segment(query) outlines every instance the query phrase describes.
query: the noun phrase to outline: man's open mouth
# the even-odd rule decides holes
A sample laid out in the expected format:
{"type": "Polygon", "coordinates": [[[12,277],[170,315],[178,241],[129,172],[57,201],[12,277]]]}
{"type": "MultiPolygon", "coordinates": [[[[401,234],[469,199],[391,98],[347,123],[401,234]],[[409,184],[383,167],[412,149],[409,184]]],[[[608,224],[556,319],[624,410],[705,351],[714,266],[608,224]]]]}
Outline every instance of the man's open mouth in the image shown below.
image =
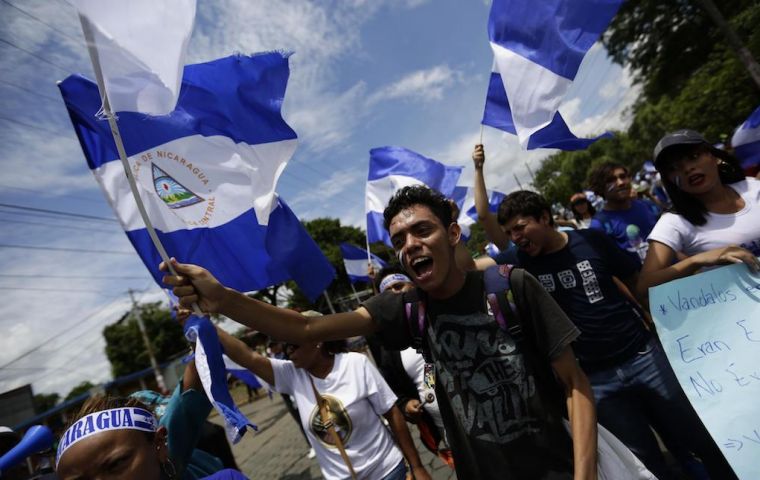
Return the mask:
{"type": "Polygon", "coordinates": [[[421,278],[426,276],[432,272],[433,266],[433,261],[431,257],[425,256],[415,257],[410,263],[410,266],[414,272],[416,277],[421,278]]]}

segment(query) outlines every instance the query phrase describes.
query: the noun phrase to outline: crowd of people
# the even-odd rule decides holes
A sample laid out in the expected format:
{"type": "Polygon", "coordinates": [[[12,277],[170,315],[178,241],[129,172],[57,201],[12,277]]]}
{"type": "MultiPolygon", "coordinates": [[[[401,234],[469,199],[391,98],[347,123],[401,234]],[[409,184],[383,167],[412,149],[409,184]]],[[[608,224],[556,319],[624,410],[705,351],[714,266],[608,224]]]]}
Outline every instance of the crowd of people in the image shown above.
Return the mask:
{"type": "MultiPolygon", "coordinates": [[[[588,193],[578,192],[569,199],[570,218],[564,218],[538,193],[521,189],[506,196],[495,215],[489,211],[482,144],[473,149],[475,202],[479,221],[499,254],[473,260],[462,243],[454,203],[425,186],[403,187],[390,200],[383,217],[399,262],[372,274],[375,294],[353,311],[330,315],[279,308],[224,287],[203,267],[171,261],[177,274],[164,277],[185,308],[196,302],[204,312],[220,313],[281,343],[269,356],[259,354],[237,338],[217,329],[224,352],[283,396],[327,479],[429,479],[406,422],[415,424],[422,444],[464,479],[633,479],[656,478],[730,479],[737,478],[685,396],[664,353],[648,311],[648,288],[725,264],[744,263],[753,272],[760,272],[760,180],[745,176],[734,156],[713,146],[695,131],[684,130],[665,135],[654,149],[653,165],[635,175],[618,163],[599,164],[588,176],[588,193]],[[611,439],[624,443],[628,453],[615,462],[599,453],[611,439]],[[365,335],[371,355],[347,351],[344,338],[365,335]]],[[[56,462],[59,479],[134,478],[243,478],[241,474],[199,446],[201,429],[211,409],[192,360],[172,396],[157,403],[141,395],[125,398],[96,397],[87,402],[60,439],[56,462]]],[[[182,309],[177,318],[182,322],[190,313],[182,309]]]]}

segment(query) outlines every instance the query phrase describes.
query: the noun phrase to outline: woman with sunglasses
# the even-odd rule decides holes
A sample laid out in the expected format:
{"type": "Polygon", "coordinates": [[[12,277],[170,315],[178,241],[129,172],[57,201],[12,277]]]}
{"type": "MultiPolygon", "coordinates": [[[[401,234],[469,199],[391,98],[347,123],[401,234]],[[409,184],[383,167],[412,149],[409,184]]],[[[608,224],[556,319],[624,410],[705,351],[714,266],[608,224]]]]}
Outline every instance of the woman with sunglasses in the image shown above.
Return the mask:
{"type": "Polygon", "coordinates": [[[250,349],[241,341],[218,329],[219,337],[225,352],[233,361],[247,368],[272,386],[276,391],[294,396],[300,418],[308,439],[314,449],[324,477],[328,479],[342,479],[351,478],[364,479],[403,480],[406,476],[405,456],[411,468],[415,479],[427,480],[431,478],[423,467],[402,414],[395,405],[396,396],[366,356],[358,353],[345,353],[345,340],[302,345],[284,344],[289,360],[270,359],[260,355],[250,349]],[[383,425],[380,415],[388,421],[393,435],[383,425]],[[317,396],[322,400],[318,405],[317,396]]]}
{"type": "Polygon", "coordinates": [[[650,245],[641,273],[639,284],[640,293],[646,295],[649,287],[694,274],[704,268],[733,263],[745,263],[753,271],[760,271],[760,263],[757,258],[760,253],[760,180],[745,177],[737,159],[726,152],[711,146],[699,133],[692,130],[682,130],[663,136],[654,149],[655,166],[661,175],[664,186],[673,203],[672,211],[664,214],[657,223],[648,238],[650,245]],[[684,259],[674,262],[678,252],[685,255],[684,259]]]}
{"type": "Polygon", "coordinates": [[[592,220],[597,211],[589,201],[585,193],[580,192],[572,195],[570,199],[570,205],[574,218],[576,227],[579,229],[585,229],[590,227],[592,220]]]}

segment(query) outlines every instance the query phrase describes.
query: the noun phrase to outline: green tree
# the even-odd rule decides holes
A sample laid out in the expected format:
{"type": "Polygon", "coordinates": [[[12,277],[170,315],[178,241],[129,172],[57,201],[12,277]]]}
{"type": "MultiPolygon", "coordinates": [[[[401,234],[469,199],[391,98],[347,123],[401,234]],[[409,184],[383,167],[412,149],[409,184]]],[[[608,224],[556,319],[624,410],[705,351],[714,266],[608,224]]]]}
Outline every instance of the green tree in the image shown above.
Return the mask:
{"type": "Polygon", "coordinates": [[[77,385],[68,393],[64,399],[64,401],[67,401],[89,391],[93,389],[96,385],[88,381],[82,381],[77,385]]]}
{"type": "Polygon", "coordinates": [[[33,402],[35,413],[39,414],[51,409],[57,404],[60,399],[60,395],[57,393],[51,393],[49,394],[35,394],[33,398],[33,402]]]}
{"type": "MultiPolygon", "coordinates": [[[[341,225],[339,219],[327,218],[319,218],[303,222],[303,225],[336,270],[336,278],[327,289],[329,296],[334,299],[340,297],[349,295],[353,292],[344,267],[343,260],[339,247],[340,243],[345,242],[364,248],[366,241],[365,232],[357,227],[341,225]]],[[[313,304],[293,282],[288,282],[288,286],[293,292],[288,302],[290,307],[302,309],[313,309],[323,312],[329,312],[326,300],[320,295],[313,304]]],[[[392,249],[379,242],[371,246],[372,252],[387,262],[395,258],[392,249]]],[[[362,289],[367,285],[357,284],[356,289],[362,289]]]]}
{"type": "MultiPolygon", "coordinates": [[[[705,12],[697,0],[673,0],[665,2],[654,0],[637,0],[623,3],[603,37],[603,43],[614,60],[631,68],[638,83],[642,85],[646,100],[656,100],[662,96],[674,94],[691,76],[693,72],[701,67],[706,59],[717,50],[725,49],[725,42],[722,34],[705,12]]],[[[742,31],[741,18],[749,10],[757,7],[757,2],[752,0],[729,0],[719,2],[721,12],[739,31],[740,36],[746,41],[746,31],[742,31]]]]}
{"type": "MultiPolygon", "coordinates": [[[[644,87],[643,94],[634,105],[632,122],[626,132],[616,132],[615,138],[597,142],[584,151],[558,153],[545,159],[536,173],[536,183],[541,193],[551,201],[566,204],[571,194],[587,187],[586,178],[591,168],[606,160],[616,161],[636,170],[651,157],[654,145],[666,132],[688,127],[702,132],[709,141],[717,142],[726,138],[760,103],[760,91],[752,82],[743,66],[723,39],[721,34],[696,4],[681,0],[663,3],[649,0],[624,3],[605,36],[605,44],[614,58],[634,70],[636,81],[644,87]]],[[[744,43],[757,57],[760,53],[760,3],[746,1],[721,2],[722,11],[744,43]]]]}
{"type": "Polygon", "coordinates": [[[106,354],[111,366],[113,376],[117,377],[150,367],[150,360],[137,323],[132,315],[140,315],[144,324],[158,362],[161,363],[188,349],[181,326],[172,319],[169,310],[157,302],[137,305],[132,313],[124,316],[117,322],[104,328],[103,333],[106,343],[106,354]]]}

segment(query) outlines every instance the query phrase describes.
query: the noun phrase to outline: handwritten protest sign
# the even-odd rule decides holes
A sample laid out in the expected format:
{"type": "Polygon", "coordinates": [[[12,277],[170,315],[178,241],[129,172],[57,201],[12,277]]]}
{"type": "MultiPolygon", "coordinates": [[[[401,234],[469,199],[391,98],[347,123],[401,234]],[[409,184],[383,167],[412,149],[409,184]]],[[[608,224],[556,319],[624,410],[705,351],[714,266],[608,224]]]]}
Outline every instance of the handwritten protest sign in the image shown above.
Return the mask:
{"type": "Polygon", "coordinates": [[[681,279],[650,289],[650,308],[665,351],[683,389],[708,430],[740,479],[760,479],[760,275],[753,275],[744,263],[711,270],[701,274],[681,279]]]}

